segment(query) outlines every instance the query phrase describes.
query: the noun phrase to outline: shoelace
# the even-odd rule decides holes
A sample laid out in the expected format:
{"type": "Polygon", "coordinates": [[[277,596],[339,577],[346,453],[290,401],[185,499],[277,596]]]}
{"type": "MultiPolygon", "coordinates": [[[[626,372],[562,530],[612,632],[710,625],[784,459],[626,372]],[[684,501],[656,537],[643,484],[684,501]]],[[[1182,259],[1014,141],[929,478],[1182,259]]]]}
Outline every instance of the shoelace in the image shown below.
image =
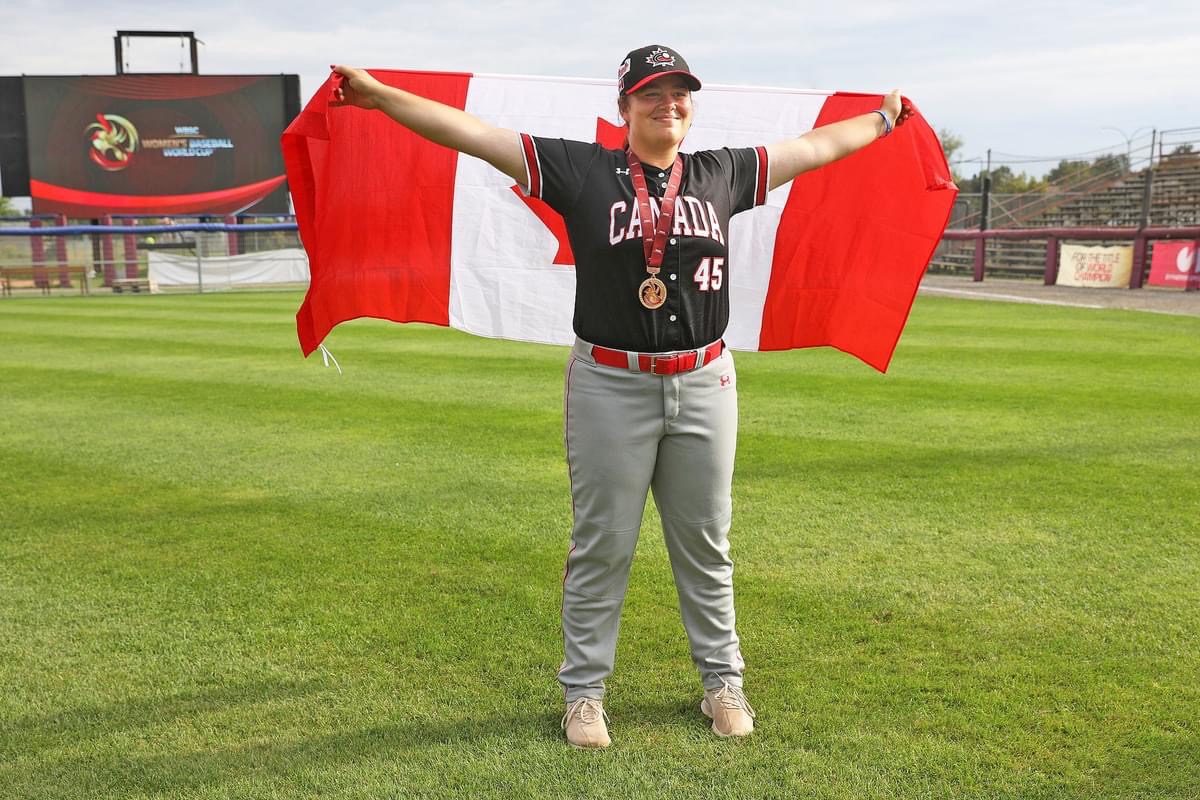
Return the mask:
{"type": "Polygon", "coordinates": [[[601,701],[591,698],[580,698],[569,705],[561,721],[561,727],[565,729],[571,716],[577,713],[581,723],[587,725],[595,723],[602,718],[608,721],[608,715],[603,709],[601,701]]]}
{"type": "Polygon", "coordinates": [[[723,686],[714,696],[714,700],[724,708],[733,710],[742,709],[746,711],[751,718],[756,718],[756,713],[750,705],[741,688],[723,681],[723,686]]]}

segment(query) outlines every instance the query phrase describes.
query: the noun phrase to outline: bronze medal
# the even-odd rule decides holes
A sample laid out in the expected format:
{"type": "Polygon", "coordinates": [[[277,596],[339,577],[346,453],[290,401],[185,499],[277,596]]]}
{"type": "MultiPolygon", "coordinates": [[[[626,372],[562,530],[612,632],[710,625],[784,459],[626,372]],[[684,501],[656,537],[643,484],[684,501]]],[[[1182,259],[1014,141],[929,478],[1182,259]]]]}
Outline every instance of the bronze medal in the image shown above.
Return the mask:
{"type": "Polygon", "coordinates": [[[660,272],[669,231],[672,223],[676,199],[683,176],[683,159],[676,155],[661,203],[657,224],[651,225],[652,215],[648,190],[641,162],[630,149],[626,153],[639,211],[648,278],[643,281],[638,288],[638,299],[646,309],[655,310],[663,306],[667,299],[667,286],[656,276],[660,272]]]}
{"type": "Polygon", "coordinates": [[[643,281],[639,287],[638,293],[641,304],[648,309],[654,310],[660,307],[665,303],[667,295],[667,288],[657,277],[650,277],[643,281]]]}

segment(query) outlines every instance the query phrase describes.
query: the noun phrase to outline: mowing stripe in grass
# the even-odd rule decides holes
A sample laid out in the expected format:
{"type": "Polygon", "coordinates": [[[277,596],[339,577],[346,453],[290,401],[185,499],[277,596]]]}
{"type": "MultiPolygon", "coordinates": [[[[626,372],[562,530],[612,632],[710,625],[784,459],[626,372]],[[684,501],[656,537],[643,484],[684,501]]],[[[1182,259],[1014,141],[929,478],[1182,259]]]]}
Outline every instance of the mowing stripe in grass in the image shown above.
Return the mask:
{"type": "Polygon", "coordinates": [[[329,339],[346,374],[301,359],[293,336],[298,292],[158,297],[19,298],[0,301],[0,653],[0,794],[15,797],[532,797],[1111,798],[1200,796],[1200,693],[1195,654],[1200,648],[1200,361],[1200,319],[920,297],[887,377],[831,350],[738,355],[741,412],[732,542],[748,687],[760,728],[748,742],[719,742],[706,729],[652,503],[635,562],[609,700],[616,746],[607,753],[569,752],[558,733],[559,581],[571,517],[560,431],[563,348],[478,339],[448,330],[364,320],[340,326],[329,339]]]}

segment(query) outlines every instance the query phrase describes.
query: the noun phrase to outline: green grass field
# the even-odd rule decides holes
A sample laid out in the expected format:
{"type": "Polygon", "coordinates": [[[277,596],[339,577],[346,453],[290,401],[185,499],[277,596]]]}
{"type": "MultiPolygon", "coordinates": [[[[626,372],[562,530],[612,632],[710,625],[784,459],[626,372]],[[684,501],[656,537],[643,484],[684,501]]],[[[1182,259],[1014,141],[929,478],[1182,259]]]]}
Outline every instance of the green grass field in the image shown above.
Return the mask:
{"type": "Polygon", "coordinates": [[[758,712],[758,731],[748,741],[719,741],[706,729],[657,521],[649,511],[634,568],[608,704],[615,746],[604,752],[572,752],[561,739],[557,610],[571,511],[560,432],[563,349],[480,339],[441,329],[360,320],[337,329],[327,341],[346,373],[300,358],[294,332],[295,292],[191,296],[4,299],[0,312],[0,798],[413,798],[1198,798],[1200,786],[1200,318],[919,298],[888,376],[832,350],[738,355],[741,425],[732,541],[748,693],[758,712]]]}

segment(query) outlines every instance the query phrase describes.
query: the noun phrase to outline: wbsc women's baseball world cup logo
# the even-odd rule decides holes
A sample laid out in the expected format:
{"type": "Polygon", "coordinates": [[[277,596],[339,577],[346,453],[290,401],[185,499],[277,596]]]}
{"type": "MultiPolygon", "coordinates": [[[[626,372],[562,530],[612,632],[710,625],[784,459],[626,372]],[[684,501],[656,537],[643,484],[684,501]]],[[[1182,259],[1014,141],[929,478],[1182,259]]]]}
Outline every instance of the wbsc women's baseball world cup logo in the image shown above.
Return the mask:
{"type": "Polygon", "coordinates": [[[119,171],[129,166],[138,148],[139,141],[137,130],[130,121],[120,116],[111,114],[96,114],[97,122],[88,125],[85,131],[90,143],[89,157],[96,164],[107,171],[119,171]]]}

